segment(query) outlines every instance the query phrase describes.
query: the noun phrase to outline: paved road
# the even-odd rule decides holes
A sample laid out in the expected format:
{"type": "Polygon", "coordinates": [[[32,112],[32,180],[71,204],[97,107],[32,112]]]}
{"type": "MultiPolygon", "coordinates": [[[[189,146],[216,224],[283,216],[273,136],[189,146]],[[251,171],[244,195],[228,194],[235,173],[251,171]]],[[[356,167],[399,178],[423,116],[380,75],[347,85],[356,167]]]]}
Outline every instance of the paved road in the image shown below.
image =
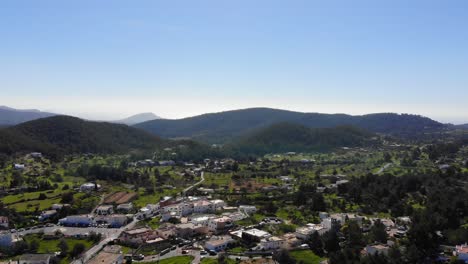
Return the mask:
{"type": "Polygon", "coordinates": [[[205,181],[204,174],[203,170],[201,173],[201,179],[200,181],[196,183],[191,186],[190,186],[183,190],[184,195],[185,197],[185,193],[197,186],[201,184],[205,181]]]}
{"type": "MultiPolygon", "coordinates": [[[[125,226],[118,229],[100,228],[93,228],[96,229],[105,229],[111,231],[106,233],[105,234],[105,239],[104,239],[99,243],[94,246],[84,253],[82,254],[81,258],[76,260],[71,263],[74,264],[80,264],[85,263],[89,260],[95,255],[108,243],[118,238],[123,231],[128,229],[132,229],[136,224],[139,220],[138,221],[135,217],[132,222],[131,222],[125,226]]],[[[86,229],[93,229],[91,228],[81,228],[81,230],[86,229]]]]}

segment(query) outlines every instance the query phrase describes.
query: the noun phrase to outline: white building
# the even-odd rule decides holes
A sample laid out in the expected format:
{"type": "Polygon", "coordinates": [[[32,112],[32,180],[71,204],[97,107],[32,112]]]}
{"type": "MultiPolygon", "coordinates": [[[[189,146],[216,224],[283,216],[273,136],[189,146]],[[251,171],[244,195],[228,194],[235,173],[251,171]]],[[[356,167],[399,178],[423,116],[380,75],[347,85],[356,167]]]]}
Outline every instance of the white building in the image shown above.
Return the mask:
{"type": "Polygon", "coordinates": [[[66,226],[88,226],[94,223],[94,220],[92,216],[90,215],[70,215],[72,216],[68,216],[59,220],[59,224],[66,226]]]}
{"type": "Polygon", "coordinates": [[[254,206],[248,205],[240,205],[239,207],[239,211],[248,215],[254,214],[257,210],[258,209],[254,206]]]}
{"type": "Polygon", "coordinates": [[[266,238],[265,238],[261,240],[257,248],[257,249],[262,250],[274,250],[287,247],[287,244],[285,240],[281,238],[274,236],[266,238]]]}
{"type": "Polygon", "coordinates": [[[25,169],[25,165],[23,164],[14,164],[14,169],[19,170],[24,170],[25,169]]]}
{"type": "Polygon", "coordinates": [[[217,237],[207,241],[206,243],[205,241],[205,248],[209,250],[217,252],[224,251],[229,245],[230,244],[234,242],[234,241],[231,237],[227,236],[220,236],[222,237],[217,237]]]}
{"type": "Polygon", "coordinates": [[[297,228],[295,234],[298,239],[304,240],[308,240],[311,236],[313,234],[316,232],[320,235],[321,235],[328,231],[329,229],[320,224],[308,224],[304,227],[301,227],[297,228]]]}
{"type": "Polygon", "coordinates": [[[101,215],[110,215],[114,213],[114,210],[112,205],[100,205],[102,206],[98,206],[96,210],[96,214],[101,215]]]}
{"type": "Polygon", "coordinates": [[[222,232],[227,230],[233,226],[233,222],[232,219],[226,216],[222,216],[222,217],[215,218],[211,218],[209,221],[208,225],[208,229],[213,232],[216,233],[222,232]]]}
{"type": "Polygon", "coordinates": [[[80,186],[80,192],[88,192],[93,191],[97,189],[99,189],[102,187],[98,184],[92,183],[86,183],[80,186]]]}
{"type": "Polygon", "coordinates": [[[46,210],[48,211],[43,211],[39,217],[39,221],[45,221],[49,219],[57,214],[57,211],[55,210],[46,210]]]}
{"type": "Polygon", "coordinates": [[[200,200],[202,201],[197,201],[193,203],[193,212],[196,213],[200,214],[207,213],[212,213],[215,211],[214,206],[214,204],[209,201],[205,200],[200,200]]]}

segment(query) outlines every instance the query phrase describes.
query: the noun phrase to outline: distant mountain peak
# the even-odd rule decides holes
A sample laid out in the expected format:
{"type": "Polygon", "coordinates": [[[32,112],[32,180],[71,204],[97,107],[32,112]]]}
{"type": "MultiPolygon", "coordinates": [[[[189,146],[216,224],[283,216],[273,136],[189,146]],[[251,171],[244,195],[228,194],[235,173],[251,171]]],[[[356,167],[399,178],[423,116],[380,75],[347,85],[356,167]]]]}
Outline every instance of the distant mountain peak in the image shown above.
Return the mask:
{"type": "Polygon", "coordinates": [[[114,123],[120,123],[124,124],[131,125],[157,119],[161,119],[162,118],[158,116],[151,112],[144,112],[146,113],[142,113],[136,114],[131,116],[120,120],[114,121],[114,123]]]}
{"type": "Polygon", "coordinates": [[[6,106],[0,106],[0,125],[14,125],[25,122],[41,118],[49,117],[57,114],[45,112],[35,109],[17,109],[6,106]]]}

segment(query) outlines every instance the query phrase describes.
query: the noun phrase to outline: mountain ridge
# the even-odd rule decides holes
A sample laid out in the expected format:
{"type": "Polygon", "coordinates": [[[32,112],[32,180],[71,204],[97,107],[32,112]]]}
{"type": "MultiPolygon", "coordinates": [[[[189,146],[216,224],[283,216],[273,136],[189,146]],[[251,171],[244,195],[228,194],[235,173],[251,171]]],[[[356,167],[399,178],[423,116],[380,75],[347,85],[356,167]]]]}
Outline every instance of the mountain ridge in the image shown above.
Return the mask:
{"type": "Polygon", "coordinates": [[[44,112],[36,109],[17,109],[5,106],[0,106],[0,126],[10,126],[38,119],[58,115],[54,113],[44,112]]]}
{"type": "Polygon", "coordinates": [[[312,128],[324,128],[345,125],[355,126],[376,133],[382,133],[405,137],[411,137],[418,134],[440,130],[446,128],[446,125],[425,117],[417,115],[388,113],[381,113],[355,116],[344,114],[332,114],[308,113],[277,109],[267,108],[248,108],[246,109],[234,110],[215,113],[209,113],[192,117],[177,119],[165,119],[148,121],[134,125],[134,126],[165,138],[190,138],[204,142],[211,143],[226,143],[233,138],[244,135],[256,129],[280,122],[286,122],[297,123],[312,128]]]}

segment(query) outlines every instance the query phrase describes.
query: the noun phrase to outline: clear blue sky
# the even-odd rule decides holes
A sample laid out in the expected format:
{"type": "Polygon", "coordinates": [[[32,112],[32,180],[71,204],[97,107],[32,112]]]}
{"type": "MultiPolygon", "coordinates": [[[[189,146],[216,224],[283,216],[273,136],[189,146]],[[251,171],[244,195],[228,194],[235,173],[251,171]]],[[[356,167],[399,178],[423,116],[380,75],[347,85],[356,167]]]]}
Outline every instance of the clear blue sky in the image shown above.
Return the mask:
{"type": "Polygon", "coordinates": [[[36,108],[97,119],[113,119],[140,112],[150,111],[164,117],[175,118],[215,111],[258,106],[264,106],[311,112],[363,114],[374,112],[400,112],[422,114],[444,122],[468,122],[468,1],[410,1],[406,0],[370,1],[290,1],[259,0],[167,1],[37,1],[8,0],[0,2],[0,104],[20,108],[36,108]]]}

